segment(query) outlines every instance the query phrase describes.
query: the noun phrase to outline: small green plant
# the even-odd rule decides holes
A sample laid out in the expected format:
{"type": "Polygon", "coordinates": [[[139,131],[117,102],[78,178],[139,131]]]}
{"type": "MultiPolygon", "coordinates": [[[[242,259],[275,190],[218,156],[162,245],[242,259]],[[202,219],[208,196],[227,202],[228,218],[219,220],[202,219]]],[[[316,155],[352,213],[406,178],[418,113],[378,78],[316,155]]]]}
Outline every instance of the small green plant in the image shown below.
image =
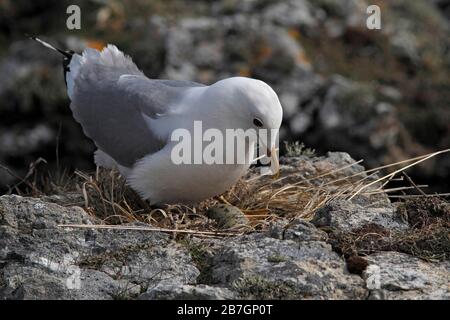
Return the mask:
{"type": "Polygon", "coordinates": [[[284,141],[286,152],[286,156],[289,157],[293,157],[304,156],[311,157],[315,156],[315,149],[313,149],[305,147],[304,143],[302,142],[297,141],[293,142],[284,141]]]}
{"type": "Polygon", "coordinates": [[[287,257],[284,256],[279,254],[276,254],[272,255],[267,258],[268,262],[273,263],[279,263],[287,261],[287,257]]]}
{"type": "Polygon", "coordinates": [[[115,300],[135,300],[139,294],[141,290],[138,292],[134,289],[139,289],[139,285],[127,282],[126,283],[123,287],[118,288],[116,291],[111,294],[112,299],[115,300]]]}
{"type": "Polygon", "coordinates": [[[213,253],[209,247],[203,243],[186,240],[182,240],[180,243],[185,246],[188,250],[194,263],[199,270],[200,274],[197,279],[198,284],[209,284],[211,276],[211,262],[213,255],[213,253]]]}
{"type": "Polygon", "coordinates": [[[271,281],[267,280],[260,276],[256,275],[249,275],[238,279],[233,282],[232,286],[239,294],[241,298],[245,299],[268,300],[295,299],[299,299],[303,297],[302,293],[297,289],[295,285],[287,282],[271,281]]]}

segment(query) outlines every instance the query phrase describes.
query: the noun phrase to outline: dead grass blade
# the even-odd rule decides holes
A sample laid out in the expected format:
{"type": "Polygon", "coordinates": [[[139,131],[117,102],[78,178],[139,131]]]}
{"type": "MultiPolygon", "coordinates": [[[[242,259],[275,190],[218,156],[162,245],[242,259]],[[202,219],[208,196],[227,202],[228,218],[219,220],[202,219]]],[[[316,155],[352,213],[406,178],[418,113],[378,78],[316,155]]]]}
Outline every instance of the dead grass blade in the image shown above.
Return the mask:
{"type": "MultiPolygon", "coordinates": [[[[93,174],[76,171],[70,185],[79,196],[66,203],[83,203],[86,211],[97,220],[98,225],[62,225],[62,227],[157,231],[175,234],[189,234],[201,237],[228,237],[266,229],[270,222],[281,218],[291,220],[298,218],[311,219],[315,212],[335,200],[351,200],[358,196],[372,199],[371,205],[381,200],[386,201],[386,195],[393,199],[411,196],[398,196],[398,192],[417,190],[421,195],[411,197],[430,197],[421,189],[427,187],[414,183],[406,174],[396,177],[411,167],[436,156],[450,151],[447,149],[368,170],[352,169],[363,161],[361,160],[343,165],[321,166],[312,160],[312,169],[306,165],[304,172],[301,166],[297,167],[295,172],[290,173],[281,169],[281,177],[275,180],[268,176],[258,176],[258,168],[253,169],[258,179],[241,180],[228,191],[221,196],[206,200],[193,207],[184,205],[168,205],[157,208],[151,206],[129,187],[118,172],[98,168],[93,174]],[[211,207],[223,203],[237,206],[251,222],[247,227],[238,226],[232,230],[219,229],[216,222],[207,218],[205,212],[211,207]],[[401,187],[386,187],[390,181],[406,179],[409,185],[401,187]],[[152,227],[123,226],[123,224],[136,222],[151,223],[152,227]],[[380,178],[377,174],[384,169],[394,168],[397,166],[402,166],[380,178]]],[[[66,187],[56,187],[52,190],[60,190],[62,196],[66,194],[66,187]]],[[[450,194],[439,194],[444,197],[450,194]]]]}
{"type": "MultiPolygon", "coordinates": [[[[410,164],[405,166],[399,169],[395,170],[395,171],[365,185],[356,191],[349,199],[350,200],[351,200],[360,193],[364,190],[371,186],[380,182],[387,179],[392,178],[397,174],[404,171],[409,168],[419,164],[438,155],[450,152],[450,149],[440,151],[436,152],[420,157],[417,157],[420,159],[410,164]]],[[[405,163],[406,161],[402,162],[405,163]]]]}
{"type": "Polygon", "coordinates": [[[74,224],[63,224],[57,226],[62,228],[97,229],[121,230],[146,231],[154,232],[173,233],[178,233],[198,235],[221,236],[235,236],[240,235],[243,233],[221,232],[213,232],[193,230],[179,229],[155,228],[150,227],[132,226],[110,225],[103,224],[101,225],[96,225],[74,224]]]}

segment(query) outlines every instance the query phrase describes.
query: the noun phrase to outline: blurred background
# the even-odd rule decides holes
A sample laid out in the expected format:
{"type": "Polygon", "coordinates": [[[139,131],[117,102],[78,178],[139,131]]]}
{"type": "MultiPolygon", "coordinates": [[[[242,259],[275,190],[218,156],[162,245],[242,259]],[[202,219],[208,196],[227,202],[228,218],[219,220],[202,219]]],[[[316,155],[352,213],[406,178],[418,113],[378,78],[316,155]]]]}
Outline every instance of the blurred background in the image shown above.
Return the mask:
{"type": "MultiPolygon", "coordinates": [[[[107,43],[113,43],[130,56],[148,77],[191,80],[209,84],[223,78],[238,75],[258,78],[270,84],[279,96],[285,112],[280,140],[300,141],[320,155],[330,151],[347,151],[355,160],[363,159],[365,167],[374,167],[450,147],[450,1],[444,0],[223,0],[132,0],[122,1],[0,0],[0,194],[26,176],[34,162],[42,171],[92,170],[94,145],[83,134],[80,127],[72,118],[62,73],[60,56],[27,39],[23,34],[34,34],[61,47],[79,51],[88,46],[100,48],[107,43]],[[366,26],[366,9],[371,3],[381,7],[382,30],[369,30],[366,26]],[[68,30],[66,8],[75,3],[81,8],[81,30],[68,30]],[[47,162],[35,163],[40,158],[47,162]]],[[[449,192],[450,159],[448,155],[435,158],[409,171],[416,182],[429,184],[435,191],[449,192]]]]}

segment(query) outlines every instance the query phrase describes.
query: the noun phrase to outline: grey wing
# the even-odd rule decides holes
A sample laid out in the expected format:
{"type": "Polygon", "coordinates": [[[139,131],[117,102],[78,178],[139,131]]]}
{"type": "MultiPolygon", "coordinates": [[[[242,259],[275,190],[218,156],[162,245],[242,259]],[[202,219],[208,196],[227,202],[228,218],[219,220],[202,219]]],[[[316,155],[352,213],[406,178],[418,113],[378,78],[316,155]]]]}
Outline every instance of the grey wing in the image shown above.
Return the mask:
{"type": "Polygon", "coordinates": [[[81,125],[86,135],[94,141],[97,147],[110,156],[119,164],[126,167],[130,167],[139,159],[146,155],[160,150],[165,144],[158,135],[149,128],[143,114],[153,118],[157,118],[166,112],[169,107],[179,101],[186,89],[202,85],[189,82],[158,80],[151,80],[146,77],[137,69],[130,74],[124,73],[124,71],[130,72],[130,67],[125,71],[121,64],[133,62],[116,49],[126,61],[121,62],[121,57],[114,56],[113,63],[108,63],[101,60],[101,56],[106,49],[99,54],[99,59],[86,59],[79,64],[74,82],[71,107],[74,117],[81,125]]]}
{"type": "Polygon", "coordinates": [[[175,80],[157,80],[159,81],[163,84],[172,87],[203,87],[206,85],[191,81],[175,80]]]}

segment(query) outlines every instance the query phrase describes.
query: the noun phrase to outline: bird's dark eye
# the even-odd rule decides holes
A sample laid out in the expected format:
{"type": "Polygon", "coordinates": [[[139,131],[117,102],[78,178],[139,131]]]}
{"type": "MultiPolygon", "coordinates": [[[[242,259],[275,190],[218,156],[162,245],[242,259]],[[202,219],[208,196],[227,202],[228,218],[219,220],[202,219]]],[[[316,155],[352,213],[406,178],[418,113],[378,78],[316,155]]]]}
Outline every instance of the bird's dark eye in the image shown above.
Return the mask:
{"type": "Polygon", "coordinates": [[[259,119],[258,118],[254,118],[253,121],[254,125],[258,127],[262,127],[263,126],[263,122],[259,119]]]}

